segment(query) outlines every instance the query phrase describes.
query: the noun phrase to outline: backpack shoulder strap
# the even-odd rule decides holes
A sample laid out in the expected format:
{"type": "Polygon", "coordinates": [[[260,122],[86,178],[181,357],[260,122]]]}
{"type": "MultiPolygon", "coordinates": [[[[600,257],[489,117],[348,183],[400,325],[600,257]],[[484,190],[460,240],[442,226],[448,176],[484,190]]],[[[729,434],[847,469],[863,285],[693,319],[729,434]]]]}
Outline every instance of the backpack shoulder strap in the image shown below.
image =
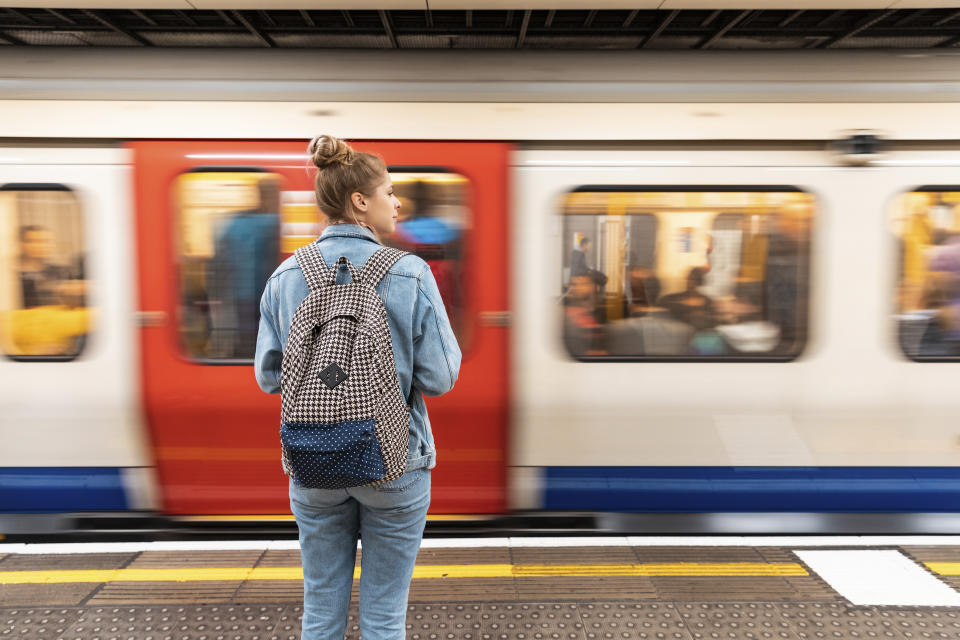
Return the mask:
{"type": "Polygon", "coordinates": [[[407,252],[390,247],[383,247],[375,252],[366,262],[360,271],[360,281],[376,287],[392,266],[400,259],[409,254],[407,252]]]}
{"type": "Polygon", "coordinates": [[[327,284],[329,270],[319,249],[317,241],[315,241],[296,250],[294,254],[295,258],[303,273],[305,279],[311,292],[324,288],[327,284]]]}

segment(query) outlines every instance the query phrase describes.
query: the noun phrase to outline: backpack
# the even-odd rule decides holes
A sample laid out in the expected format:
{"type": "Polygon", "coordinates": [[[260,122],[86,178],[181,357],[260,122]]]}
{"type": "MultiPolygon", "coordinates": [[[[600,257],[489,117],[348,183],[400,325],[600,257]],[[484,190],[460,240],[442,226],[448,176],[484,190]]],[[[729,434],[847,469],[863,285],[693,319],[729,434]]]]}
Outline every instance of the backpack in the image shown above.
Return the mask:
{"type": "Polygon", "coordinates": [[[294,255],[311,290],[294,314],[282,359],[281,382],[281,438],[283,467],[300,487],[332,489],[364,486],[396,479],[404,473],[408,451],[410,413],[399,385],[386,309],[375,288],[393,264],[407,253],[387,246],[374,253],[359,271],[343,256],[328,270],[316,242],[296,250],[294,255]],[[351,283],[336,284],[336,276],[341,263],[350,270],[351,283]]]}

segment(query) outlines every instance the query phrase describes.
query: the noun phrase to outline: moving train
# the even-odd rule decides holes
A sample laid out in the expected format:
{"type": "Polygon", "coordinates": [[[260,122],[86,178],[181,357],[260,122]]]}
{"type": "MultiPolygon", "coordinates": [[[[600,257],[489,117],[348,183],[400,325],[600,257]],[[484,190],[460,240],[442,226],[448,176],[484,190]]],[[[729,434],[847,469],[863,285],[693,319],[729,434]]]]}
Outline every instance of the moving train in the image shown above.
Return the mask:
{"type": "Polygon", "coordinates": [[[0,115],[0,532],[40,530],[84,515],[143,514],[173,518],[252,518],[289,513],[278,447],[279,398],[260,393],[250,367],[261,275],[320,232],[324,223],[312,199],[305,144],[316,133],[336,134],[384,157],[403,203],[400,229],[388,242],[423,255],[437,276],[465,358],[456,389],[427,403],[438,448],[432,509],[435,517],[534,513],[709,514],[691,527],[717,529],[730,514],[766,516],[736,520],[733,530],[827,530],[830,519],[790,520],[791,514],[926,514],[916,530],[941,531],[960,508],[960,162],[959,71],[949,51],[694,52],[380,52],[75,50],[54,48],[5,51],[0,115]]]}

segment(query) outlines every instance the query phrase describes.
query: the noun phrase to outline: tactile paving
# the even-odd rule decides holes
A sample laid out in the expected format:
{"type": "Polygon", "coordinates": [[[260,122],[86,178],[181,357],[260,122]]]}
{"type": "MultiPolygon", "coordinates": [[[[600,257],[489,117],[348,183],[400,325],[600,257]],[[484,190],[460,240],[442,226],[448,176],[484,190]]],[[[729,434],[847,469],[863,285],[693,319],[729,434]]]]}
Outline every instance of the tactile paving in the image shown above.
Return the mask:
{"type": "Polygon", "coordinates": [[[605,603],[601,604],[585,604],[578,607],[587,640],[691,640],[684,621],[672,603],[615,604],[605,603]]]}
{"type": "Polygon", "coordinates": [[[582,640],[586,638],[577,605],[571,604],[527,604],[483,605],[481,617],[481,640],[582,640]]]}
{"type": "Polygon", "coordinates": [[[848,639],[901,640],[894,622],[890,617],[890,611],[869,607],[855,607],[842,603],[814,603],[778,603],[776,606],[782,617],[794,630],[797,637],[806,640],[844,640],[848,639]]]}
{"type": "Polygon", "coordinates": [[[68,631],[62,635],[63,640],[127,640],[131,638],[186,638],[195,639],[203,638],[229,640],[267,640],[277,626],[284,607],[258,606],[192,606],[188,607],[98,607],[88,608],[68,631]]]}
{"type": "Polygon", "coordinates": [[[0,638],[39,640],[58,639],[66,632],[83,613],[83,610],[74,608],[29,608],[25,609],[13,608],[11,609],[0,609],[0,638]]]}
{"type": "Polygon", "coordinates": [[[932,608],[923,610],[911,610],[895,609],[882,611],[884,618],[891,621],[899,633],[907,640],[949,639],[954,640],[960,637],[960,611],[953,609],[937,609],[932,608]]]}
{"type": "Polygon", "coordinates": [[[784,620],[774,605],[767,603],[686,603],[677,605],[677,610],[685,622],[688,631],[694,640],[709,640],[723,638],[742,640],[793,640],[797,638],[789,623],[784,620]]]}
{"type": "Polygon", "coordinates": [[[442,604],[440,605],[417,605],[408,607],[406,627],[408,640],[480,640],[482,633],[482,606],[478,604],[442,604]]]}

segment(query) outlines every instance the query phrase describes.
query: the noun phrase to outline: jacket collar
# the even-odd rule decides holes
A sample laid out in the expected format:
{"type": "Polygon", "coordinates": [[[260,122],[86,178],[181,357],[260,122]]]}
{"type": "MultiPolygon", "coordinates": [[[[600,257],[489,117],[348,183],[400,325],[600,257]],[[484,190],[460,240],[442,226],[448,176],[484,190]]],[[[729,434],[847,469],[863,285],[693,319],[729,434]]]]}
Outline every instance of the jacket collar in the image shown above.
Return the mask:
{"type": "Polygon", "coordinates": [[[320,237],[320,240],[335,237],[348,237],[365,239],[380,244],[373,232],[367,228],[358,225],[350,224],[337,224],[327,226],[320,237]]]}

